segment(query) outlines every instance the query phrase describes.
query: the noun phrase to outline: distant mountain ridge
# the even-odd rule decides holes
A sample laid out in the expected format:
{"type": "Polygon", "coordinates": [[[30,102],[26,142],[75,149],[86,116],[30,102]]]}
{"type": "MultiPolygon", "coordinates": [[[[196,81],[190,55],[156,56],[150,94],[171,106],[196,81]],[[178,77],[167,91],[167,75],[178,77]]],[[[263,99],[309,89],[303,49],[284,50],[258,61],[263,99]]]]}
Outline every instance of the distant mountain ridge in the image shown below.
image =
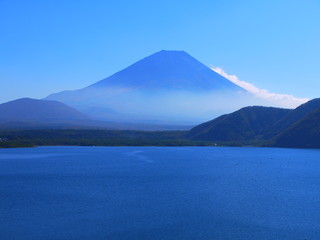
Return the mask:
{"type": "Polygon", "coordinates": [[[59,102],[55,101],[44,100],[40,100],[28,98],[19,99],[0,104],[0,121],[5,122],[11,121],[22,122],[39,121],[37,122],[60,121],[71,121],[86,120],[90,119],[86,115],[71,107],[59,102]]]}
{"type": "Polygon", "coordinates": [[[127,122],[120,123],[108,121],[99,121],[91,119],[86,115],[79,111],[63,103],[57,101],[45,100],[40,100],[28,98],[19,99],[0,104],[0,129],[98,129],[131,130],[189,130],[192,126],[168,125],[142,124],[125,123],[127,122]]]}

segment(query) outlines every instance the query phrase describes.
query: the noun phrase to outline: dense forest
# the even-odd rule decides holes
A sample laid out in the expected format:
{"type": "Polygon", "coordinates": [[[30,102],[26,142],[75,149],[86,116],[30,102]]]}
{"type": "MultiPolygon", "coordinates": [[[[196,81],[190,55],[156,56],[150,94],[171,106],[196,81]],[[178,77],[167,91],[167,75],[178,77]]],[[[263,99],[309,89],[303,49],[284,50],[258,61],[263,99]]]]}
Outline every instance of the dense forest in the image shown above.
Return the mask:
{"type": "Polygon", "coordinates": [[[4,148],[15,147],[51,146],[63,145],[67,146],[71,146],[75,145],[80,146],[207,146],[214,145],[214,143],[207,141],[196,141],[185,138],[186,131],[137,131],[103,130],[2,130],[0,133],[0,147],[4,148]]]}

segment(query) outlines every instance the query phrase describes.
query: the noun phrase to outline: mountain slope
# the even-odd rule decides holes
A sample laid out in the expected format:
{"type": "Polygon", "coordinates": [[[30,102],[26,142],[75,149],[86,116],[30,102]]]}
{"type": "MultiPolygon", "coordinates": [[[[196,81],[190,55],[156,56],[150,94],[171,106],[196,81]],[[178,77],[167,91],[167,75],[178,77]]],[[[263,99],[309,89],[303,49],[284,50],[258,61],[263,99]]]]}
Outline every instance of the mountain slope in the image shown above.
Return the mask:
{"type": "Polygon", "coordinates": [[[22,98],[16,100],[0,104],[0,121],[3,122],[15,121],[16,122],[28,122],[35,121],[39,122],[56,121],[71,121],[86,120],[89,118],[77,110],[62,103],[55,101],[39,100],[28,98],[22,98]]]}
{"type": "Polygon", "coordinates": [[[308,114],[301,120],[297,122],[275,137],[274,142],[271,146],[280,147],[306,148],[320,148],[320,108],[308,114]]]}
{"type": "Polygon", "coordinates": [[[66,91],[50,95],[45,99],[61,101],[82,111],[86,111],[86,109],[95,109],[94,114],[95,118],[103,120],[139,122],[144,121],[150,123],[197,123],[221,114],[232,111],[244,106],[255,104],[265,104],[251,96],[248,92],[215,72],[185,52],[181,51],[160,51],[135,63],[123,70],[118,72],[107,78],[82,89],[71,91],[66,91]]]}
{"type": "Polygon", "coordinates": [[[267,137],[272,137],[277,135],[294,124],[300,121],[306,117],[309,114],[319,109],[320,109],[320,98],[316,98],[311,100],[306,103],[301,105],[292,111],[291,111],[285,116],[283,118],[276,122],[267,129],[263,134],[267,137]]]}
{"type": "Polygon", "coordinates": [[[242,91],[244,90],[215,72],[185,52],[183,51],[167,51],[163,50],[137,62],[123,70],[116,73],[111,76],[96,83],[87,88],[98,88],[113,87],[132,88],[157,89],[181,89],[195,91],[221,90],[222,89],[242,91]]]}
{"type": "Polygon", "coordinates": [[[223,115],[211,121],[201,124],[190,130],[187,136],[192,139],[197,140],[222,141],[239,141],[252,140],[258,138],[269,126],[278,121],[293,110],[286,109],[267,107],[261,107],[255,106],[253,107],[246,107],[239,110],[233,113],[229,114],[223,115]]]}

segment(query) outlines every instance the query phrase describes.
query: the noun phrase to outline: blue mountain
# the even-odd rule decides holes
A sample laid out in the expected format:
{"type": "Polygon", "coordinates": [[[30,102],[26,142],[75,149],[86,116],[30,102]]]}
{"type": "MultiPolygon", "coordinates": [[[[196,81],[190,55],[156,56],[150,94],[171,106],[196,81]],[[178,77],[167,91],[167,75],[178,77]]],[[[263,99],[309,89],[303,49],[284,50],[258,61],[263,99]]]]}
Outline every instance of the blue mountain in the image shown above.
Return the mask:
{"type": "Polygon", "coordinates": [[[115,87],[156,90],[165,89],[165,90],[169,89],[195,91],[222,90],[231,90],[242,91],[244,90],[215,72],[194,58],[184,51],[167,51],[163,50],[137,62],[121,71],[88,87],[89,88],[98,88],[115,87]]]}
{"type": "Polygon", "coordinates": [[[45,99],[60,101],[78,109],[96,119],[100,119],[116,121],[139,122],[143,121],[147,122],[168,123],[198,123],[223,113],[245,106],[260,103],[255,99],[245,90],[213,71],[208,67],[197,60],[184,51],[164,51],[164,50],[151,55],[112,75],[85,88],[73,91],[66,91],[50,95],[45,99]]]}

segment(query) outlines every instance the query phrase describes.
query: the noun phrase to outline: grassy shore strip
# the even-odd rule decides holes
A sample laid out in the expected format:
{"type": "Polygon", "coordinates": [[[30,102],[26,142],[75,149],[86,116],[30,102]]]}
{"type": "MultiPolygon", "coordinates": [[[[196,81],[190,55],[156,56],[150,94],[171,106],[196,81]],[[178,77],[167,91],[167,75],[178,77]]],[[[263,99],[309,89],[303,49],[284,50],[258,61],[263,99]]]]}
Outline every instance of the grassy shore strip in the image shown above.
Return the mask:
{"type": "Polygon", "coordinates": [[[222,142],[200,141],[191,140],[186,137],[186,131],[137,131],[115,130],[4,130],[0,132],[0,148],[34,147],[37,146],[261,146],[262,142],[222,142]]]}

